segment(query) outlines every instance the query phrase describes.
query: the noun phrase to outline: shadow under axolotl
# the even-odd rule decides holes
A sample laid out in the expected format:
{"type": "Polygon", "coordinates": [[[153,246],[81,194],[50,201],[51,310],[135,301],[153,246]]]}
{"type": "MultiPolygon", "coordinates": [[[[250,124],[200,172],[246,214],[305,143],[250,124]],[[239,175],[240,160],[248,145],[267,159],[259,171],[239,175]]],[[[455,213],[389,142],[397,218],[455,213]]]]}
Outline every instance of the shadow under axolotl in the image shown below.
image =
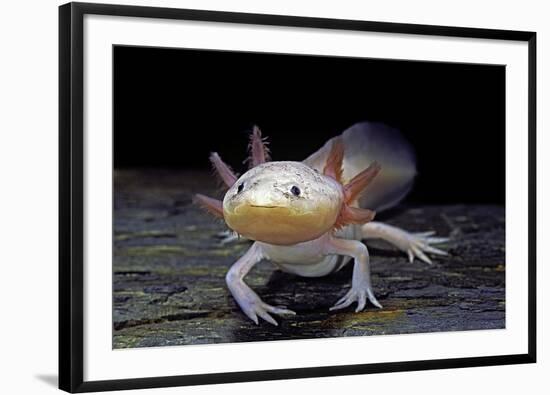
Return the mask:
{"type": "MultiPolygon", "coordinates": [[[[296,316],[275,317],[279,326],[275,326],[263,321],[256,325],[243,314],[234,301],[227,301],[234,306],[233,313],[239,315],[247,324],[239,325],[233,328],[232,334],[235,341],[247,341],[286,339],[305,339],[321,337],[336,337],[346,335],[346,331],[353,329],[348,322],[350,316],[360,320],[370,316],[379,309],[369,304],[362,313],[355,313],[353,306],[337,311],[328,310],[350,288],[353,264],[348,264],[339,271],[326,276],[314,278],[307,278],[283,272],[275,269],[264,286],[255,287],[255,291],[259,294],[266,303],[277,306],[284,306],[296,312],[296,316]]],[[[387,292],[381,289],[379,300],[384,303],[387,292]]],[[[386,318],[391,318],[386,314],[382,315],[386,318]]]]}
{"type": "Polygon", "coordinates": [[[369,242],[373,288],[383,308],[379,309],[369,304],[363,312],[355,313],[355,305],[336,311],[329,311],[336,301],[347,292],[351,284],[353,265],[351,261],[339,271],[326,276],[315,278],[306,278],[276,270],[271,273],[265,285],[253,287],[266,303],[273,305],[283,305],[296,312],[296,316],[275,317],[279,325],[275,326],[263,321],[256,325],[243,314],[233,300],[228,300],[235,315],[240,315],[239,321],[247,323],[233,327],[232,332],[233,341],[327,338],[334,337],[418,333],[461,330],[496,329],[504,328],[504,291],[500,282],[500,266],[483,268],[488,278],[468,278],[472,268],[466,265],[464,275],[455,269],[465,264],[460,257],[455,255],[453,248],[449,248],[449,256],[435,260],[433,266],[421,262],[409,263],[402,253],[380,244],[369,242]]]}

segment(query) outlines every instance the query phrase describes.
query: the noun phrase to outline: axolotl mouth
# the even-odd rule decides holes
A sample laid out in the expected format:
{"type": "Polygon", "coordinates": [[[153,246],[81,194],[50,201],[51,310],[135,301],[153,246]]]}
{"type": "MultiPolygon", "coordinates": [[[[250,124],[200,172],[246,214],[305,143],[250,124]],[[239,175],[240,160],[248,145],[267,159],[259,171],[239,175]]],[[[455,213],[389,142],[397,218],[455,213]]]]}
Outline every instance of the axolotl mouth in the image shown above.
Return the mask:
{"type": "Polygon", "coordinates": [[[330,228],[334,221],[333,215],[321,207],[317,207],[315,211],[298,209],[293,207],[246,204],[242,203],[231,210],[224,210],[224,219],[228,226],[241,235],[250,239],[278,245],[290,245],[318,238],[330,228]]]}

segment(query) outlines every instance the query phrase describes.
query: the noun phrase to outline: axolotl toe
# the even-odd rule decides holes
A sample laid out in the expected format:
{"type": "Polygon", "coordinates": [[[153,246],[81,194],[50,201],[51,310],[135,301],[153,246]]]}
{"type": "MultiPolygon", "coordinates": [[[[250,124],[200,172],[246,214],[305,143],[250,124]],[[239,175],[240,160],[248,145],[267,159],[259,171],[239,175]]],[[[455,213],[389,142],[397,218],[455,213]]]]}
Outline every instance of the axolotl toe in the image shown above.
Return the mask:
{"type": "Polygon", "coordinates": [[[272,324],[278,325],[272,315],[295,315],[285,307],[268,305],[244,282],[244,278],[254,265],[263,259],[268,259],[284,271],[307,277],[324,276],[339,270],[353,259],[353,272],[350,290],[330,310],[344,309],[356,302],[356,312],[363,310],[369,302],[378,308],[382,307],[375,297],[371,283],[369,251],[362,240],[376,238],[385,240],[408,254],[411,263],[416,257],[428,263],[432,263],[426,254],[447,255],[444,251],[431,246],[448,239],[433,237],[433,232],[411,233],[389,225],[373,221],[376,210],[382,210],[397,204],[409,191],[416,173],[415,158],[411,147],[396,130],[381,124],[363,122],[354,125],[327,143],[303,162],[285,161],[270,161],[268,148],[259,128],[254,127],[250,141],[250,169],[238,178],[216,152],[209,158],[228,189],[222,201],[196,194],[196,201],[209,212],[223,219],[230,229],[253,242],[247,252],[231,266],[226,276],[226,283],[232,295],[244,313],[258,325],[259,317],[272,324]]]}

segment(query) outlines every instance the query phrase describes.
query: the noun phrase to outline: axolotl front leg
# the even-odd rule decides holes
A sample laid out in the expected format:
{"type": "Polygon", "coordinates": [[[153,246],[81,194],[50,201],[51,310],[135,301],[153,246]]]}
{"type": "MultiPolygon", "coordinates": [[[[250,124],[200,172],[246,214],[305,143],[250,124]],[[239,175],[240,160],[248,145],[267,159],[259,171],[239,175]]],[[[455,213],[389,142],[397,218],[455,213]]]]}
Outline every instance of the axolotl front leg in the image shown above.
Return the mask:
{"type": "MultiPolygon", "coordinates": [[[[354,258],[354,264],[351,289],[329,310],[336,310],[345,308],[356,302],[357,304],[356,312],[363,310],[368,300],[377,307],[382,307],[374,295],[371,284],[369,255],[367,247],[359,241],[355,240],[341,239],[328,234],[316,240],[292,246],[276,246],[268,245],[269,249],[280,249],[284,250],[283,254],[294,254],[298,257],[310,256],[322,259],[331,255],[348,256],[354,258]]],[[[280,315],[294,315],[295,313],[282,306],[272,306],[262,301],[258,295],[244,282],[244,278],[254,265],[264,258],[270,258],[260,243],[254,242],[250,248],[230,269],[226,276],[226,281],[229,289],[234,298],[245,314],[258,325],[259,317],[274,325],[278,324],[269,313],[280,315]]]]}
{"type": "Polygon", "coordinates": [[[296,313],[283,307],[277,307],[267,304],[244,282],[244,278],[256,263],[260,262],[265,257],[261,246],[256,241],[243,256],[236,262],[231,267],[226,276],[226,282],[231,293],[239,306],[246,315],[258,325],[258,316],[262,318],[273,325],[277,325],[277,323],[269,313],[280,315],[294,315],[296,313]]]}
{"type": "Polygon", "coordinates": [[[357,302],[356,312],[362,311],[365,307],[367,299],[378,308],[383,308],[377,300],[372,290],[370,275],[370,262],[369,253],[366,245],[359,241],[329,237],[326,242],[324,251],[328,254],[351,256],[354,260],[351,289],[340,299],[336,303],[330,310],[336,310],[345,308],[351,305],[352,303],[357,302]]]}

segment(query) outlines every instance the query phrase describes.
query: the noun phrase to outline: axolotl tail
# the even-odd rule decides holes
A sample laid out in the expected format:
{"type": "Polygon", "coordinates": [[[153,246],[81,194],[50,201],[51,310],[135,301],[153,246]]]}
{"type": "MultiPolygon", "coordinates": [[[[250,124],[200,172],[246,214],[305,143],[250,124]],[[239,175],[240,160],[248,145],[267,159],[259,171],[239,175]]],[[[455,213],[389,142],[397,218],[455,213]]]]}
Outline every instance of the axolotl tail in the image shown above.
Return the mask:
{"type": "MultiPolygon", "coordinates": [[[[367,188],[359,199],[359,207],[381,211],[394,206],[402,200],[411,189],[417,172],[415,154],[412,146],[402,135],[398,130],[381,123],[359,122],[345,130],[341,135],[344,146],[343,173],[344,183],[350,180],[356,175],[369,166],[375,160],[381,165],[382,170],[373,182],[367,188]]],[[[334,138],[327,141],[321,148],[304,160],[304,163],[322,172],[324,169],[334,138]]]]}

